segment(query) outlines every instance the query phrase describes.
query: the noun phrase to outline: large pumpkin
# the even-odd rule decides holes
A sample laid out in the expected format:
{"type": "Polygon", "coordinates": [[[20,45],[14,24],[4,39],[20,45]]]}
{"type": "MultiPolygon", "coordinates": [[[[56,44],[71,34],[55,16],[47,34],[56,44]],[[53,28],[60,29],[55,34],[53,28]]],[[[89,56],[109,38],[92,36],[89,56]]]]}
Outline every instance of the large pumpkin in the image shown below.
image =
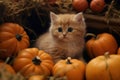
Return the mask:
{"type": "Polygon", "coordinates": [[[86,48],[87,52],[90,57],[91,58],[92,58],[96,57],[100,55],[104,55],[105,52],[109,52],[109,54],[113,54],[117,53],[116,50],[117,52],[118,45],[115,38],[110,34],[108,33],[102,33],[100,34],[99,34],[96,36],[92,34],[88,34],[88,35],[92,35],[93,37],[89,40],[86,42],[86,48]]]}
{"type": "Polygon", "coordinates": [[[19,52],[17,57],[15,59],[13,63],[13,68],[14,68],[16,72],[20,72],[23,76],[28,77],[31,75],[35,74],[48,76],[49,75],[51,74],[52,69],[54,65],[53,61],[51,56],[45,52],[36,48],[28,48],[26,49],[25,49],[19,52]]]}
{"type": "Polygon", "coordinates": [[[56,77],[65,77],[63,76],[67,77],[68,80],[84,80],[85,68],[85,64],[81,61],[76,59],[72,59],[68,57],[69,58],[65,60],[61,60],[57,62],[53,68],[53,76],[56,77]]]}
{"type": "Polygon", "coordinates": [[[93,59],[87,64],[86,69],[86,80],[120,80],[120,55],[115,54],[109,55],[107,52],[105,55],[99,56],[93,59]]]}
{"type": "Polygon", "coordinates": [[[4,58],[12,56],[12,55],[16,55],[17,52],[23,49],[28,47],[29,45],[29,38],[25,31],[24,31],[23,27],[17,24],[13,23],[5,23],[1,25],[0,28],[0,58],[4,59],[4,58]]]}

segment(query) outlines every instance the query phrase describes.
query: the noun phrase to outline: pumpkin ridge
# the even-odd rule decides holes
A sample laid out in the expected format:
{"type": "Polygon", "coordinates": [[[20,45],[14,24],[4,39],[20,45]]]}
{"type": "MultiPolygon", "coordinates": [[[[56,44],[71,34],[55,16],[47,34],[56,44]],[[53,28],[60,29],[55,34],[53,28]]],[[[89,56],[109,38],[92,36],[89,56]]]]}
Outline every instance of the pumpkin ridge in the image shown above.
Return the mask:
{"type": "Polygon", "coordinates": [[[24,34],[25,35],[21,34],[22,36],[22,40],[26,41],[25,40],[28,42],[29,42],[29,37],[28,36],[24,34]]]}
{"type": "Polygon", "coordinates": [[[19,46],[19,44],[15,38],[16,42],[15,40],[16,44],[15,42],[16,46],[15,49],[15,53],[13,54],[15,54],[21,50],[19,46]]]}
{"type": "MultiPolygon", "coordinates": [[[[109,51],[107,49],[106,51],[106,47],[105,49],[106,45],[104,45],[104,42],[103,44],[101,40],[101,46],[100,44],[101,49],[105,52],[109,51]]],[[[99,53],[99,55],[100,55],[100,54],[99,53]]]]}
{"type": "MultiPolygon", "coordinates": [[[[53,75],[57,77],[65,75],[67,72],[66,68],[65,70],[61,67],[57,67],[59,68],[53,71],[54,74],[53,75]]],[[[65,67],[66,67],[66,66],[65,65],[65,67]]]]}
{"type": "Polygon", "coordinates": [[[44,52],[45,51],[39,51],[38,56],[41,56],[41,59],[44,60],[53,60],[52,57],[51,58],[49,54],[44,52]],[[45,55],[46,55],[46,56],[45,57],[45,55]],[[48,56],[49,56],[49,57],[48,58],[48,56]]]}
{"type": "Polygon", "coordinates": [[[26,77],[34,74],[34,71],[36,67],[34,66],[32,66],[32,63],[30,63],[31,65],[29,65],[28,69],[27,69],[23,72],[24,74],[22,75],[26,74],[24,75],[28,74],[27,75],[26,77]]]}
{"type": "Polygon", "coordinates": [[[27,72],[28,69],[29,71],[29,67],[33,64],[29,63],[31,64],[26,65],[20,70],[17,72],[23,73],[27,72]]]}
{"type": "Polygon", "coordinates": [[[9,39],[14,37],[14,35],[12,33],[4,31],[1,31],[0,34],[0,38],[2,38],[0,39],[1,41],[5,41],[7,37],[7,41],[9,39]],[[6,36],[6,37],[4,36],[5,34],[6,36]],[[2,39],[5,38],[3,39],[5,40],[1,40],[2,39]]]}
{"type": "Polygon", "coordinates": [[[14,54],[12,55],[15,56],[16,56],[17,52],[16,49],[17,51],[16,47],[17,49],[17,42],[13,42],[15,43],[13,44],[12,45],[13,49],[14,48],[14,50],[12,50],[14,54]],[[13,46],[13,45],[15,46],[13,48],[13,46]]]}
{"type": "Polygon", "coordinates": [[[112,75],[109,69],[108,71],[110,79],[111,80],[113,80],[112,75]]]}
{"type": "Polygon", "coordinates": [[[48,63],[42,62],[40,66],[42,71],[43,71],[44,74],[46,74],[46,75],[50,75],[50,73],[52,69],[52,67],[51,68],[50,67],[48,68],[49,65],[46,65],[48,63]],[[46,72],[47,69],[47,72],[46,72]],[[51,69],[51,70],[50,69],[51,69]]]}
{"type": "Polygon", "coordinates": [[[51,66],[52,65],[55,65],[49,60],[44,60],[42,64],[41,62],[41,65],[47,67],[48,71],[49,70],[51,69],[52,70],[51,68],[53,67],[51,66]],[[50,63],[52,64],[50,65],[49,66],[50,63]],[[50,62],[46,62],[47,61],[48,61],[50,62]]]}
{"type": "Polygon", "coordinates": [[[15,30],[15,33],[20,33],[20,34],[24,32],[25,31],[23,27],[23,26],[17,24],[13,24],[15,25],[10,27],[13,27],[13,30],[15,30]]]}
{"type": "MultiPolygon", "coordinates": [[[[34,48],[31,48],[27,49],[25,49],[20,52],[22,56],[23,57],[31,59],[33,59],[35,55],[36,56],[37,55],[37,51],[32,50],[35,49],[34,48]],[[23,56],[25,53],[28,57],[23,56]],[[29,50],[30,49],[31,49],[31,51],[29,50]],[[33,55],[33,53],[34,53],[34,54],[33,55]]],[[[21,57],[21,56],[20,55],[20,57],[21,57]]]]}
{"type": "MultiPolygon", "coordinates": [[[[9,25],[4,24],[2,25],[1,26],[0,31],[8,32],[14,34],[14,31],[13,31],[11,26],[9,25]],[[9,26],[9,27],[8,28],[8,26],[9,26]]],[[[15,28],[15,27],[14,26],[14,28],[15,28]]]]}
{"type": "Polygon", "coordinates": [[[110,80],[114,80],[112,78],[112,75],[109,69],[109,66],[107,60],[110,58],[109,53],[110,52],[107,52],[104,54],[105,58],[106,69],[108,72],[108,74],[110,78],[110,80]]]}
{"type": "Polygon", "coordinates": [[[19,69],[21,69],[27,65],[25,64],[30,64],[31,62],[31,60],[27,58],[28,59],[25,58],[17,57],[13,63],[14,64],[15,64],[17,65],[13,65],[13,67],[17,72],[21,70],[19,69]],[[21,63],[17,64],[19,61],[23,63],[21,63]],[[23,61],[24,61],[25,62],[23,62],[23,61]]]}
{"type": "Polygon", "coordinates": [[[94,44],[93,43],[95,39],[91,39],[93,40],[87,42],[86,45],[87,53],[88,52],[90,53],[88,55],[91,57],[89,58],[93,58],[95,56],[93,50],[93,46],[94,44]],[[89,44],[91,46],[87,46],[89,44]]]}
{"type": "Polygon", "coordinates": [[[13,39],[15,38],[10,38],[12,39],[5,40],[1,42],[0,43],[3,44],[7,43],[8,42],[13,39]]]}
{"type": "Polygon", "coordinates": [[[4,57],[1,56],[0,58],[9,57],[9,56],[12,56],[14,52],[14,47],[13,47],[15,44],[12,44],[14,40],[13,40],[13,38],[1,43],[0,46],[2,46],[2,48],[4,51],[3,51],[3,55],[4,57]],[[4,44],[7,44],[6,46],[4,44]],[[11,48],[9,46],[12,46],[11,48]],[[7,54],[8,52],[9,54],[7,54]],[[10,43],[8,44],[8,43],[10,43]],[[7,47],[5,48],[5,47],[7,47]],[[5,46],[5,47],[4,46],[5,46]],[[7,48],[7,49],[6,49],[7,48]]]}
{"type": "MultiPolygon", "coordinates": [[[[28,40],[25,39],[25,37],[21,38],[25,40],[20,41],[23,42],[26,46],[30,44],[28,40]]],[[[28,37],[27,39],[29,39],[28,37]]]]}
{"type": "MultiPolygon", "coordinates": [[[[103,43],[103,45],[101,41],[101,43],[101,46],[104,51],[104,52],[108,52],[108,46],[103,43]]],[[[104,42],[108,42],[108,40],[104,39],[104,42]]]]}
{"type": "Polygon", "coordinates": [[[9,38],[11,39],[7,39],[3,41],[1,39],[0,43],[5,43],[3,44],[8,43],[6,42],[15,38],[13,37],[9,38]]]}
{"type": "MultiPolygon", "coordinates": [[[[16,53],[14,53],[16,56],[17,52],[19,52],[19,49],[18,51],[19,48],[18,49],[19,46],[18,42],[16,41],[14,42],[15,48],[14,46],[15,50],[14,52],[16,53]]],[[[15,37],[14,39],[16,40],[15,37]]]]}
{"type": "MultiPolygon", "coordinates": [[[[99,39],[99,42],[95,41],[94,44],[98,46],[94,46],[97,47],[99,47],[100,51],[98,51],[98,54],[96,54],[95,52],[93,53],[97,55],[95,55],[93,56],[97,56],[101,55],[101,53],[106,51],[107,52],[104,48],[104,46],[105,48],[104,43],[102,43],[103,42],[99,39]],[[101,41],[101,45],[100,43],[99,45],[100,42],[101,41]]],[[[92,48],[93,50],[94,51],[94,48],[92,48]]]]}
{"type": "MultiPolygon", "coordinates": [[[[44,64],[46,63],[40,65],[41,69],[45,75],[49,75],[51,72],[50,68],[49,68],[44,64]]],[[[49,66],[49,65],[48,64],[48,66],[49,66]]]]}
{"type": "Polygon", "coordinates": [[[44,72],[41,68],[40,66],[36,66],[35,64],[34,69],[34,74],[41,74],[39,75],[44,74],[44,72]]]}
{"type": "Polygon", "coordinates": [[[19,58],[23,58],[32,59],[33,57],[34,56],[30,54],[33,54],[26,50],[21,50],[18,55],[17,57],[19,58]],[[29,53],[29,54],[28,55],[28,53],[29,53]]]}
{"type": "Polygon", "coordinates": [[[94,57],[95,57],[94,52],[92,46],[90,48],[91,52],[91,56],[94,57]]]}

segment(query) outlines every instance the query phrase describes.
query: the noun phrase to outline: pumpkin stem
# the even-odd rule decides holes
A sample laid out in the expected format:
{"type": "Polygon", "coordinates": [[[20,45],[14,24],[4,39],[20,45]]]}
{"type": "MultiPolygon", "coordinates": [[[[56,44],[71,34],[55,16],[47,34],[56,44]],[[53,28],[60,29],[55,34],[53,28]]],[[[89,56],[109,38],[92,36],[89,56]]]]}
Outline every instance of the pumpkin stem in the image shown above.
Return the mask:
{"type": "Polygon", "coordinates": [[[110,52],[105,52],[105,54],[104,55],[106,59],[110,58],[109,53],[110,52]]]}
{"type": "Polygon", "coordinates": [[[90,36],[96,38],[96,35],[92,33],[88,33],[84,36],[86,37],[90,36]]]}
{"type": "Polygon", "coordinates": [[[19,41],[23,40],[22,39],[22,35],[18,34],[16,34],[16,39],[19,41]]]}
{"type": "Polygon", "coordinates": [[[96,37],[96,35],[92,33],[88,33],[84,36],[86,37],[90,36],[94,38],[95,39],[99,39],[99,38],[98,34],[96,37]]]}
{"type": "Polygon", "coordinates": [[[33,58],[32,62],[36,65],[40,65],[41,62],[40,57],[36,56],[37,57],[33,58]]]}
{"type": "Polygon", "coordinates": [[[70,62],[71,58],[72,57],[68,57],[67,60],[66,64],[67,63],[68,64],[72,64],[71,60],[70,62]]]}
{"type": "Polygon", "coordinates": [[[10,60],[10,57],[7,57],[5,61],[6,65],[10,60]]]}

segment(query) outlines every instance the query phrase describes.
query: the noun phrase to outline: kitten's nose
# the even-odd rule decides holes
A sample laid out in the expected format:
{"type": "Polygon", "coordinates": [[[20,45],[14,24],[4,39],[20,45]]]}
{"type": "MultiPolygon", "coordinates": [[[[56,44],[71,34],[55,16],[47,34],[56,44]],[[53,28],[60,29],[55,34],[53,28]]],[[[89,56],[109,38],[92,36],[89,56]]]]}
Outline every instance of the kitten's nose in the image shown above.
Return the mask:
{"type": "Polygon", "coordinates": [[[66,35],[67,32],[66,33],[64,30],[63,35],[66,35]]]}
{"type": "Polygon", "coordinates": [[[63,32],[63,36],[65,37],[66,36],[66,32],[63,32]]]}

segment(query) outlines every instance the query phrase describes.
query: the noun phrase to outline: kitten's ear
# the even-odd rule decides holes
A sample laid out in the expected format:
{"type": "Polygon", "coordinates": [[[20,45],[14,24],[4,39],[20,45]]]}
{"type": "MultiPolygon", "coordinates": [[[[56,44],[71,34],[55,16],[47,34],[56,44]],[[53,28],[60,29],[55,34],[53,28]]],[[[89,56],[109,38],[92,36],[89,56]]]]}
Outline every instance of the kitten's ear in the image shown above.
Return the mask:
{"type": "Polygon", "coordinates": [[[74,18],[75,20],[79,22],[84,21],[84,17],[82,12],[80,12],[76,14],[74,18]]]}
{"type": "Polygon", "coordinates": [[[51,22],[55,23],[54,22],[56,21],[57,17],[57,15],[55,13],[51,12],[50,13],[51,22]]]}

